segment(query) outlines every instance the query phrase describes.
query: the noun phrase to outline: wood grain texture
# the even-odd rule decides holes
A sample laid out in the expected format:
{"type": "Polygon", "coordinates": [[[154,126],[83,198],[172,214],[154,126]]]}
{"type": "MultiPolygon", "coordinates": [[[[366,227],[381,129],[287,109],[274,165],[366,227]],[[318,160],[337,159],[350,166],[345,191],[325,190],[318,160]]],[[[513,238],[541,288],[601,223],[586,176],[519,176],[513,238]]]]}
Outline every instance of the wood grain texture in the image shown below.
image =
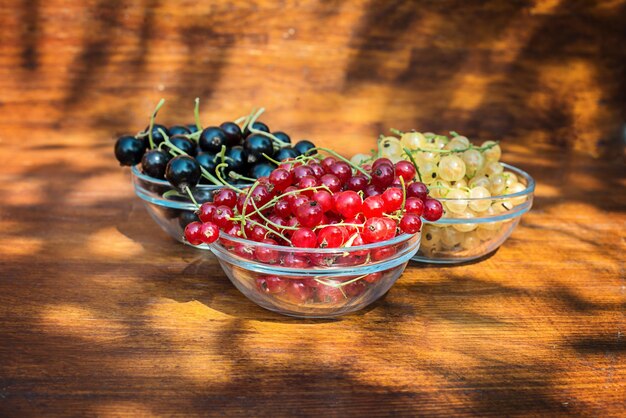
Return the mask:
{"type": "Polygon", "coordinates": [[[0,416],[193,416],[516,416],[527,415],[622,416],[626,406],[626,273],[625,269],[626,175],[617,137],[624,120],[624,2],[539,1],[485,2],[480,8],[460,1],[174,2],[0,0],[0,194],[0,416]],[[213,257],[170,240],[150,219],[131,189],[128,172],[117,167],[111,152],[114,134],[142,129],[153,104],[163,95],[169,103],[160,116],[165,122],[188,120],[194,96],[204,97],[203,119],[220,122],[260,105],[268,106],[267,123],[349,153],[369,149],[378,133],[390,127],[459,131],[503,140],[504,160],[530,172],[538,181],[536,204],[503,247],[482,262],[453,267],[411,265],[387,296],[362,312],[336,320],[294,320],[265,311],[248,301],[230,284],[213,257]],[[612,158],[595,160],[583,154],[601,152],[598,139],[606,139],[612,158]]]}

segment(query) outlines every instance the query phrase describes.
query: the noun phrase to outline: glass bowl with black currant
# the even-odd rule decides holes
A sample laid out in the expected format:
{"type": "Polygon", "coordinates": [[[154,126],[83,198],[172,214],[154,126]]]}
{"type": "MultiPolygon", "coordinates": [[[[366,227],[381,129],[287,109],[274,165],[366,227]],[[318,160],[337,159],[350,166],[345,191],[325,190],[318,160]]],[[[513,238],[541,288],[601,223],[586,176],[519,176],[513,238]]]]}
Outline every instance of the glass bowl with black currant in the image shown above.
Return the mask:
{"type": "Polygon", "coordinates": [[[227,185],[247,185],[262,177],[267,177],[281,161],[293,159],[303,154],[315,152],[313,142],[302,140],[293,145],[290,136],[282,131],[272,132],[267,124],[258,120],[264,109],[234,120],[203,127],[199,119],[199,102],[196,98],[195,123],[179,124],[168,126],[155,122],[156,116],[164,101],[160,101],[150,118],[148,126],[136,135],[126,135],[117,139],[113,151],[120,165],[131,167],[132,182],[136,193],[143,201],[149,213],[158,225],[171,236],[181,242],[185,226],[198,219],[194,212],[197,204],[212,200],[214,191],[227,185]]]}

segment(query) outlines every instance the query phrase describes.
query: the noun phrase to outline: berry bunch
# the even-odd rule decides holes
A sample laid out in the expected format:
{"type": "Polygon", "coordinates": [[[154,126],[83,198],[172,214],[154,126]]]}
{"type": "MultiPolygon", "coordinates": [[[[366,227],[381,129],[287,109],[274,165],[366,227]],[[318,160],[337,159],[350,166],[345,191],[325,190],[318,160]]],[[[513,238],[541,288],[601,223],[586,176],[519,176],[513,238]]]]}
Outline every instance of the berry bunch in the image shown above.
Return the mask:
{"type": "MultiPolygon", "coordinates": [[[[414,166],[404,161],[395,164],[383,157],[364,167],[356,166],[328,149],[310,149],[307,155],[283,162],[267,176],[262,177],[249,187],[242,189],[231,186],[216,193],[212,202],[203,203],[198,210],[199,222],[192,222],[185,229],[185,239],[193,245],[215,243],[221,230],[230,235],[268,244],[306,248],[328,248],[351,247],[389,240],[401,233],[414,234],[421,230],[421,217],[431,222],[441,218],[443,207],[438,201],[429,197],[426,185],[414,180],[416,173],[414,166]],[[310,155],[318,150],[333,154],[325,158],[310,155]]],[[[295,260],[285,257],[275,261],[287,266],[316,264],[314,260],[295,260]]],[[[262,260],[265,254],[239,254],[262,260]]],[[[235,253],[246,252],[235,247],[235,253]]]]}
{"type": "Polygon", "coordinates": [[[142,173],[157,179],[166,179],[176,188],[182,191],[199,183],[222,185],[226,184],[249,183],[260,177],[267,176],[282,159],[298,157],[316,146],[308,140],[301,140],[292,146],[290,136],[280,131],[271,132],[266,124],[258,120],[264,109],[260,109],[247,116],[215,126],[203,128],[199,120],[199,100],[196,99],[195,115],[197,123],[183,126],[179,125],[168,127],[155,123],[155,117],[165,101],[161,100],[151,118],[149,126],[143,131],[134,136],[121,136],[115,144],[115,154],[120,164],[129,166],[141,164],[142,173]]]}

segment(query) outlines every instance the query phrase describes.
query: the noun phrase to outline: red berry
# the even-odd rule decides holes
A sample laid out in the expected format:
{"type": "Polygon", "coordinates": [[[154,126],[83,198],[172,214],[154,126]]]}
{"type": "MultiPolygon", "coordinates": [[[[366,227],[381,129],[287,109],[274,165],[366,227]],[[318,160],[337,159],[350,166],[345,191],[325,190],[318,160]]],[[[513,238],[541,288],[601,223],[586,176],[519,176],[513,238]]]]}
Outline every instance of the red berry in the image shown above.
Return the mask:
{"type": "Polygon", "coordinates": [[[384,211],[385,203],[381,195],[371,196],[366,198],[363,202],[363,213],[366,219],[377,217],[381,217],[384,211]]]}
{"type": "Polygon", "coordinates": [[[297,208],[296,216],[300,224],[305,227],[314,227],[320,224],[323,216],[324,212],[321,206],[315,201],[308,201],[297,208]]]}
{"type": "Polygon", "coordinates": [[[300,165],[302,166],[298,166],[293,169],[293,174],[294,182],[295,182],[299,181],[302,177],[309,176],[314,176],[314,171],[308,166],[300,165]]]}
{"type": "Polygon", "coordinates": [[[331,194],[325,190],[317,190],[312,196],[312,200],[316,201],[322,208],[323,212],[327,212],[333,209],[333,200],[331,194]]]}
{"type": "Polygon", "coordinates": [[[290,206],[289,201],[285,198],[278,199],[278,201],[274,207],[274,213],[278,216],[282,218],[288,218],[291,214],[290,206]]]}
{"type": "Polygon", "coordinates": [[[382,194],[382,193],[381,189],[376,186],[372,184],[371,184],[367,186],[364,191],[364,195],[367,197],[376,196],[382,194]]]}
{"type": "Polygon", "coordinates": [[[356,191],[356,192],[365,190],[365,189],[368,185],[368,181],[366,177],[362,175],[357,175],[352,177],[347,181],[346,186],[347,189],[350,190],[356,191]]]}
{"type": "Polygon", "coordinates": [[[402,218],[399,224],[400,229],[404,232],[408,234],[414,234],[420,231],[422,223],[419,216],[411,213],[406,213],[402,218]]]}
{"type": "Polygon", "coordinates": [[[298,195],[290,202],[290,206],[291,212],[294,216],[297,216],[297,209],[306,203],[309,202],[309,198],[306,196],[302,195],[298,195]]]}
{"type": "MultiPolygon", "coordinates": [[[[268,247],[259,245],[255,247],[255,256],[258,261],[269,264],[274,264],[278,262],[279,254],[277,250],[269,248],[268,247]]],[[[278,244],[273,239],[269,239],[264,239],[262,242],[265,244],[274,245],[278,244]]]]}
{"type": "Polygon", "coordinates": [[[241,237],[241,225],[237,223],[235,223],[229,228],[224,231],[227,234],[232,236],[241,237]]]}
{"type": "Polygon", "coordinates": [[[412,163],[403,160],[396,163],[395,168],[396,175],[403,178],[406,185],[413,180],[416,174],[416,170],[412,163]]]}
{"type": "Polygon", "coordinates": [[[256,279],[256,283],[258,288],[262,293],[271,294],[277,294],[283,292],[286,288],[289,283],[288,280],[281,278],[277,276],[263,276],[256,279]]]}
{"type": "Polygon", "coordinates": [[[213,222],[220,228],[225,230],[229,228],[233,225],[233,221],[229,219],[233,216],[233,211],[230,207],[224,206],[218,206],[213,216],[213,222]]]}
{"type": "Polygon", "coordinates": [[[292,243],[295,247],[302,248],[315,248],[317,243],[317,237],[314,231],[308,228],[302,228],[293,232],[291,239],[292,243]]]}
{"type": "Polygon", "coordinates": [[[321,164],[315,163],[310,163],[309,166],[313,171],[314,172],[314,176],[319,179],[319,178],[325,174],[325,172],[324,168],[321,164]]]}
{"type": "Polygon", "coordinates": [[[396,222],[393,220],[389,218],[382,218],[387,227],[386,233],[384,239],[384,240],[388,240],[391,239],[396,236],[397,228],[396,222]]]}
{"type": "Polygon", "coordinates": [[[324,169],[326,173],[330,173],[330,166],[332,166],[336,161],[337,160],[333,157],[329,156],[330,157],[325,157],[321,162],[321,164],[324,169]]]}
{"type": "Polygon", "coordinates": [[[420,216],[423,214],[424,208],[424,203],[421,199],[414,197],[410,197],[406,199],[405,205],[405,209],[406,213],[416,214],[414,215],[420,216]]]}
{"type": "Polygon", "coordinates": [[[382,277],[382,273],[380,272],[377,272],[369,274],[363,278],[363,280],[369,283],[375,283],[381,279],[382,277]]]}
{"type": "Polygon", "coordinates": [[[244,230],[247,238],[254,241],[260,242],[264,240],[268,231],[260,225],[252,222],[245,223],[244,230]]]}
{"type": "MultiPolygon", "coordinates": [[[[315,187],[319,185],[319,181],[316,177],[312,176],[304,176],[298,181],[297,186],[300,189],[305,189],[315,187]]],[[[311,196],[314,192],[313,190],[302,191],[301,193],[311,196]]]]}
{"type": "Polygon", "coordinates": [[[386,213],[392,213],[401,208],[403,197],[403,193],[401,189],[391,187],[393,188],[388,189],[383,193],[381,197],[384,202],[384,208],[386,213]]]}
{"type": "Polygon", "coordinates": [[[407,190],[407,197],[414,197],[418,198],[422,200],[426,200],[428,196],[428,190],[427,186],[423,183],[419,182],[415,182],[408,185],[407,190]]]}
{"type": "Polygon", "coordinates": [[[275,190],[279,192],[283,191],[288,187],[292,185],[293,181],[293,176],[291,172],[284,169],[280,168],[273,170],[269,177],[269,182],[273,185],[275,190]]]}
{"type": "Polygon", "coordinates": [[[326,226],[318,232],[317,240],[319,248],[336,248],[341,246],[344,242],[344,233],[340,227],[334,226],[326,226]]]}
{"type": "Polygon", "coordinates": [[[201,205],[199,210],[198,211],[198,215],[199,219],[203,222],[208,222],[212,221],[212,219],[217,207],[214,203],[210,202],[206,202],[201,205]]]}
{"type": "Polygon", "coordinates": [[[384,218],[379,217],[375,217],[369,219],[365,222],[362,234],[361,233],[363,240],[367,243],[372,243],[382,241],[384,240],[387,234],[388,226],[386,223],[384,218]]]}
{"type": "Polygon", "coordinates": [[[395,248],[392,246],[385,246],[387,247],[378,248],[371,251],[371,259],[374,261],[381,261],[390,259],[396,252],[395,248]]]}
{"type": "Polygon", "coordinates": [[[350,218],[356,215],[361,212],[363,204],[362,200],[359,194],[353,191],[345,191],[337,194],[334,202],[336,211],[341,214],[345,218],[350,218]]]}
{"type": "Polygon", "coordinates": [[[326,303],[338,303],[346,299],[339,287],[336,287],[322,284],[317,286],[316,298],[319,302],[326,303]]]}
{"type": "Polygon", "coordinates": [[[255,259],[254,258],[254,249],[251,247],[246,245],[240,244],[236,244],[234,248],[234,253],[239,256],[246,259],[251,260],[255,259]]]}
{"type": "Polygon", "coordinates": [[[257,208],[259,208],[267,203],[272,199],[272,195],[269,190],[269,188],[265,185],[258,185],[250,194],[250,199],[253,199],[255,204],[257,208]]]}
{"type": "Polygon", "coordinates": [[[440,219],[443,213],[443,209],[442,205],[437,199],[427,198],[424,202],[424,210],[423,217],[428,221],[434,222],[440,219]]]}
{"type": "Polygon", "coordinates": [[[331,192],[335,193],[340,191],[342,186],[341,182],[338,177],[332,174],[326,174],[322,176],[320,180],[322,184],[328,188],[331,192]]]}
{"type": "Polygon", "coordinates": [[[308,260],[304,257],[293,253],[290,253],[284,258],[283,263],[285,267],[294,268],[305,268],[309,266],[308,260]]]}
{"type": "Polygon", "coordinates": [[[372,171],[376,169],[378,166],[383,165],[388,165],[392,167],[393,167],[393,164],[391,160],[383,157],[384,158],[379,158],[375,160],[372,164],[372,171]]]}
{"type": "Polygon", "coordinates": [[[286,296],[292,301],[296,303],[302,303],[307,301],[313,294],[313,289],[309,287],[301,280],[291,280],[291,283],[286,287],[285,292],[286,296]]]}
{"type": "Polygon", "coordinates": [[[200,234],[202,242],[206,244],[210,244],[216,241],[219,236],[219,228],[215,223],[211,222],[207,222],[202,224],[200,234]]]}
{"type": "Polygon", "coordinates": [[[365,283],[360,280],[348,284],[343,287],[345,292],[347,296],[351,297],[355,297],[358,296],[364,292],[366,288],[367,287],[365,283]]]}
{"type": "Polygon", "coordinates": [[[214,197],[213,201],[216,206],[223,206],[221,205],[227,206],[231,208],[235,207],[237,200],[237,193],[230,189],[221,189],[214,197]]]}
{"type": "Polygon", "coordinates": [[[350,166],[346,163],[342,161],[338,161],[331,165],[329,169],[331,174],[335,175],[339,179],[342,184],[348,181],[348,180],[352,175],[352,170],[350,166]]]}
{"type": "Polygon", "coordinates": [[[202,243],[202,239],[200,233],[201,233],[202,223],[195,221],[197,222],[192,222],[188,224],[185,228],[184,232],[185,238],[187,242],[193,245],[198,245],[202,243]]]}
{"type": "Polygon", "coordinates": [[[381,164],[374,168],[371,174],[371,183],[379,188],[384,189],[391,185],[395,177],[394,172],[393,166],[385,164],[381,164]]]}

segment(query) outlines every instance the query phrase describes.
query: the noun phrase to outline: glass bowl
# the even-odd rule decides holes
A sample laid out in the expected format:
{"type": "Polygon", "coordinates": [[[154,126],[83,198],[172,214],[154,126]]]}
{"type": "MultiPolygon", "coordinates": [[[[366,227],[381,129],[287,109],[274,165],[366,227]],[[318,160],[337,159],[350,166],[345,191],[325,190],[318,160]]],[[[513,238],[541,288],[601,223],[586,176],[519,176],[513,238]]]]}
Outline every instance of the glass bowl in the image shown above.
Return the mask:
{"type": "Polygon", "coordinates": [[[208,246],[216,256],[229,279],[246,297],[263,308],[288,316],[321,318],[337,316],[357,311],[374,302],[387,292],[403,272],[409,260],[414,256],[420,245],[420,234],[403,234],[384,242],[346,248],[298,248],[270,245],[228,235],[221,231],[219,240],[208,246]]]}
{"type": "Polygon", "coordinates": [[[420,262],[449,264],[465,262],[480,258],[496,250],[511,234],[520,221],[522,215],[530,210],[532,205],[535,183],[532,177],[524,171],[508,164],[502,163],[505,173],[512,173],[526,188],[516,193],[486,198],[447,199],[443,197],[436,197],[444,206],[445,216],[435,222],[425,222],[422,229],[422,243],[420,249],[412,260],[420,262]],[[447,208],[456,204],[458,212],[458,204],[468,206],[469,210],[464,214],[456,214],[447,208]],[[489,207],[486,211],[476,212],[472,211],[471,206],[479,208],[489,207]]]}
{"type": "MultiPolygon", "coordinates": [[[[148,212],[152,218],[165,232],[178,241],[187,244],[183,239],[184,233],[184,229],[190,222],[197,221],[198,217],[195,213],[196,207],[187,196],[175,196],[163,197],[163,194],[174,189],[167,180],[160,180],[143,174],[137,166],[132,166],[131,171],[132,181],[136,195],[141,198],[148,212]]],[[[202,202],[212,200],[213,192],[224,187],[221,186],[200,184],[194,188],[193,192],[194,196],[198,202],[202,202]]]]}

